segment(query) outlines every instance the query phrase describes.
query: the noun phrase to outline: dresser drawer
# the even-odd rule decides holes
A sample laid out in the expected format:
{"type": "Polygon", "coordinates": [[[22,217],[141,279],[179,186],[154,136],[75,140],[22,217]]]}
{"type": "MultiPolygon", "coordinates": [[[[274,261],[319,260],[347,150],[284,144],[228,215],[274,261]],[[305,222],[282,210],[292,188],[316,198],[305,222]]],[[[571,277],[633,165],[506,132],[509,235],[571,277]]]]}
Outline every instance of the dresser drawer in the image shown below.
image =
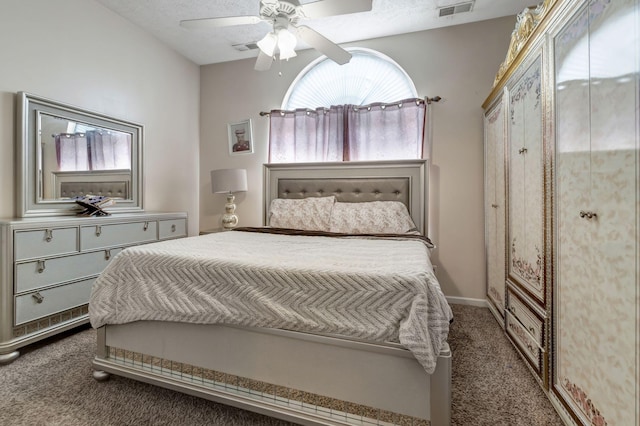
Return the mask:
{"type": "Polygon", "coordinates": [[[507,310],[505,318],[507,333],[514,341],[526,358],[537,372],[541,374],[542,370],[542,359],[543,351],[537,343],[525,329],[519,321],[507,310]]]}
{"type": "Polygon", "coordinates": [[[83,278],[98,275],[121,249],[116,248],[81,254],[48,259],[43,259],[17,264],[15,271],[15,289],[16,293],[20,293],[64,282],[83,278]]]}
{"type": "Polygon", "coordinates": [[[25,231],[15,231],[14,240],[14,260],[19,261],[19,260],[64,254],[73,253],[78,251],[78,227],[69,227],[67,228],[53,228],[25,231]]]}
{"type": "Polygon", "coordinates": [[[86,250],[132,244],[150,242],[157,240],[157,221],[141,221],[137,222],[116,224],[83,226],[80,229],[80,245],[82,251],[86,250]]]}
{"type": "Polygon", "coordinates": [[[161,220],[158,222],[159,230],[159,239],[164,239],[182,237],[186,236],[186,219],[174,219],[172,220],[161,220]]]}
{"type": "Polygon", "coordinates": [[[15,297],[15,325],[17,325],[28,322],[79,306],[87,304],[89,300],[92,285],[94,284],[95,278],[85,280],[71,283],[61,286],[15,297]]]}
{"type": "Polygon", "coordinates": [[[544,348],[544,319],[535,313],[516,295],[509,288],[508,293],[508,304],[507,308],[512,315],[516,318],[539,346],[544,348]]]}

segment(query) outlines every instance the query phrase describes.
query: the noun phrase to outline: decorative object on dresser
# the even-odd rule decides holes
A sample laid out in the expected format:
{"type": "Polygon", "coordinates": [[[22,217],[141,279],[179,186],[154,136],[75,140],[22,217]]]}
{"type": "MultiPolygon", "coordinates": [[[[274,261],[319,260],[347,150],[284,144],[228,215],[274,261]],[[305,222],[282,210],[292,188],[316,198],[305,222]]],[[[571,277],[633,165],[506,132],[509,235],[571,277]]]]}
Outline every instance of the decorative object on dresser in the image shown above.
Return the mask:
{"type": "Polygon", "coordinates": [[[88,304],[91,287],[96,278],[118,253],[127,247],[157,241],[187,236],[187,219],[184,213],[157,213],[151,214],[133,213],[91,218],[61,217],[33,219],[15,219],[0,222],[0,250],[2,254],[0,265],[0,363],[9,362],[19,356],[19,348],[63,331],[88,322],[88,304]]]}
{"type": "Polygon", "coordinates": [[[103,196],[97,196],[88,194],[86,195],[73,197],[73,200],[79,205],[85,209],[77,213],[78,216],[104,216],[111,214],[103,209],[110,206],[115,205],[115,200],[111,198],[103,196]]]}
{"type": "Polygon", "coordinates": [[[211,171],[212,193],[227,193],[225,208],[225,213],[222,217],[222,224],[224,229],[229,230],[235,228],[238,224],[238,217],[235,213],[235,199],[234,192],[243,192],[247,191],[247,174],[246,169],[221,169],[211,171]]]}
{"type": "Polygon", "coordinates": [[[485,102],[485,162],[487,266],[487,296],[491,308],[566,424],[597,425],[640,425],[640,311],[638,295],[640,244],[639,172],[640,168],[640,97],[640,0],[546,0],[536,8],[528,9],[519,14],[507,57],[500,69],[492,92],[485,102]]]}

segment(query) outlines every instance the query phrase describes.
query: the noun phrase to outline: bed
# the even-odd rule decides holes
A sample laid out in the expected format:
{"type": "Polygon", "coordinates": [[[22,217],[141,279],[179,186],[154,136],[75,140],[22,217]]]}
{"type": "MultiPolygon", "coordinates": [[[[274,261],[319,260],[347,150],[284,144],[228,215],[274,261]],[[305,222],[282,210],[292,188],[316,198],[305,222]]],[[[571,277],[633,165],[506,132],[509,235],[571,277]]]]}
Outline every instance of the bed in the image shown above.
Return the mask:
{"type": "MultiPolygon", "coordinates": [[[[450,425],[451,389],[451,354],[446,339],[451,312],[442,295],[428,258],[429,241],[421,235],[427,230],[427,161],[406,161],[264,165],[264,220],[269,228],[249,228],[177,240],[124,250],[107,268],[94,287],[90,303],[90,320],[99,332],[93,377],[102,381],[115,374],[301,424],[429,424],[450,425]],[[388,202],[405,206],[416,229],[406,235],[394,232],[384,236],[360,231],[358,237],[343,233],[344,222],[331,222],[333,232],[311,229],[297,232],[275,226],[279,204],[293,217],[302,215],[300,206],[325,204],[329,198],[351,216],[351,209],[388,202]],[[243,296],[234,301],[224,297],[241,289],[243,296]],[[164,291],[150,281],[169,282],[164,291]],[[390,297],[390,287],[402,289],[398,296],[390,297]],[[325,307],[341,305],[329,315],[325,307]]],[[[395,214],[392,229],[400,222],[395,214]]]]}

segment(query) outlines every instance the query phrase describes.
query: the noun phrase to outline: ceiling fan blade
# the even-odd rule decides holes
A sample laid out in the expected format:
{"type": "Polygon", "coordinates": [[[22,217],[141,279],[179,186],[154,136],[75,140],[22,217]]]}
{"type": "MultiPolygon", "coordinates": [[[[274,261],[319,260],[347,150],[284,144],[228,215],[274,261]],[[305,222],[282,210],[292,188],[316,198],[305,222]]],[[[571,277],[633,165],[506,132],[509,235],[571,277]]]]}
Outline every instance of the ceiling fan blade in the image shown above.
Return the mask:
{"type": "Polygon", "coordinates": [[[372,11],[372,0],[351,0],[347,1],[341,0],[324,0],[302,5],[302,9],[306,17],[311,18],[318,18],[322,17],[346,14],[372,11]]]}
{"type": "Polygon", "coordinates": [[[273,61],[273,57],[270,56],[261,51],[259,51],[259,53],[254,69],[258,71],[264,71],[269,70],[271,66],[273,61]]]}
{"type": "Polygon", "coordinates": [[[341,65],[348,63],[352,56],[350,53],[312,29],[306,26],[296,26],[290,25],[290,27],[294,28],[298,37],[305,42],[328,57],[328,58],[341,65]]]}
{"type": "Polygon", "coordinates": [[[233,16],[231,17],[222,17],[184,20],[180,21],[180,26],[191,29],[201,29],[223,27],[247,24],[255,24],[263,21],[259,16],[233,16]]]}

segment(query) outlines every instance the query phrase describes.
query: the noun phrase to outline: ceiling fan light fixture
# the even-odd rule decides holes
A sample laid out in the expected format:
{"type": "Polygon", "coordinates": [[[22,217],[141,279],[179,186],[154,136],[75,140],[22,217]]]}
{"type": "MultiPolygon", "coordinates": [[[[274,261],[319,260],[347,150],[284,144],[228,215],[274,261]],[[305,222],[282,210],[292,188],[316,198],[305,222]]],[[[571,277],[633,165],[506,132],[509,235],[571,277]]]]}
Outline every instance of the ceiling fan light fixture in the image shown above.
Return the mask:
{"type": "MultiPolygon", "coordinates": [[[[223,16],[221,17],[192,19],[180,21],[181,26],[187,28],[214,28],[262,23],[270,23],[273,30],[256,43],[250,43],[260,49],[254,69],[261,71],[268,70],[275,59],[285,60],[297,56],[295,50],[298,39],[326,56],[339,65],[347,64],[351,58],[351,54],[341,47],[313,29],[304,25],[299,25],[300,21],[306,18],[320,18],[337,15],[367,12],[372,10],[373,0],[352,0],[347,2],[343,0],[327,0],[319,1],[307,0],[302,4],[297,0],[251,0],[258,2],[260,6],[258,15],[223,16]]],[[[243,51],[247,49],[238,49],[243,51]]]]}
{"type": "Polygon", "coordinates": [[[273,56],[275,52],[275,49],[278,44],[280,38],[273,32],[269,32],[265,37],[256,43],[259,49],[264,53],[269,56],[273,56]]]}
{"type": "Polygon", "coordinates": [[[277,34],[278,43],[277,43],[280,54],[279,55],[279,59],[282,60],[288,59],[297,56],[295,49],[297,42],[296,37],[292,33],[285,29],[280,29],[277,34]]]}

